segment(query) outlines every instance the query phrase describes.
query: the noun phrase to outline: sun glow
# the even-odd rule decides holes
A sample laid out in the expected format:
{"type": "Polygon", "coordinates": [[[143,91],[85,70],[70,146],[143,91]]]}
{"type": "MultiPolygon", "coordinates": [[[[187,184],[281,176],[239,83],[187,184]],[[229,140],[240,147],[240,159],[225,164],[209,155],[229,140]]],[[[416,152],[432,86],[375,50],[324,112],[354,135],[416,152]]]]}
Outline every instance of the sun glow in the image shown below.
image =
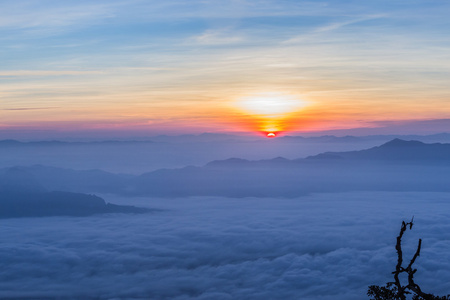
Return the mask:
{"type": "Polygon", "coordinates": [[[261,93],[239,99],[238,106],[242,109],[253,114],[269,116],[280,115],[296,111],[306,106],[306,102],[299,99],[293,95],[280,93],[261,93]]]}
{"type": "Polygon", "coordinates": [[[259,93],[240,98],[235,104],[250,118],[249,122],[254,123],[257,130],[262,133],[271,138],[276,137],[279,132],[286,131],[288,127],[292,125],[292,122],[288,122],[287,120],[292,117],[292,114],[307,106],[307,102],[300,99],[297,96],[289,94],[272,92],[273,93],[259,93]]]}

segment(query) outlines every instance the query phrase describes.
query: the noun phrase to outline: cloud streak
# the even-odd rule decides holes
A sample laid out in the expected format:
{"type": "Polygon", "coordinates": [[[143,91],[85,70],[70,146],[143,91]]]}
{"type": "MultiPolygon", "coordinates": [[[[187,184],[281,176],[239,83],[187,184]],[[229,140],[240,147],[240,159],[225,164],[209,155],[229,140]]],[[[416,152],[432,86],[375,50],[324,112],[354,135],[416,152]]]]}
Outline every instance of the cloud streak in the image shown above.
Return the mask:
{"type": "Polygon", "coordinates": [[[70,0],[67,4],[55,3],[45,0],[38,2],[17,2],[7,1],[2,4],[0,28],[5,29],[15,29],[28,31],[34,29],[58,29],[82,26],[86,26],[101,19],[112,17],[109,7],[106,3],[102,4],[94,4],[84,1],[70,3],[70,0]]]}
{"type": "Polygon", "coordinates": [[[65,70],[15,70],[11,71],[0,71],[0,77],[13,77],[36,76],[41,76],[45,77],[50,76],[73,75],[81,75],[100,74],[104,74],[104,72],[98,71],[85,71],[65,70]]]}
{"type": "MultiPolygon", "coordinates": [[[[444,3],[429,5],[421,23],[417,12],[423,8],[420,1],[407,6],[384,2],[356,4],[352,1],[330,1],[326,3],[290,1],[177,1],[153,2],[135,1],[66,1],[50,6],[51,1],[29,2],[3,2],[0,11],[0,37],[6,50],[0,53],[0,59],[4,64],[0,76],[5,79],[0,85],[3,102],[34,108],[36,102],[45,107],[53,106],[55,101],[71,110],[76,105],[80,114],[61,113],[66,118],[76,118],[80,123],[88,120],[82,117],[98,113],[97,120],[121,118],[120,110],[127,115],[144,114],[148,118],[175,119],[168,131],[178,127],[178,123],[186,119],[186,106],[192,120],[207,114],[215,117],[213,127],[226,129],[220,125],[236,112],[229,108],[235,100],[249,93],[280,92],[291,93],[314,104],[299,119],[308,115],[329,126],[337,127],[326,120],[337,120],[344,126],[356,118],[370,121],[416,118],[442,118],[449,111],[447,78],[450,73],[448,44],[444,13],[448,5],[444,3]]],[[[4,115],[3,122],[56,121],[60,115],[4,115]]]]}
{"type": "Polygon", "coordinates": [[[11,111],[19,111],[36,110],[40,110],[55,109],[60,107],[22,107],[20,108],[8,108],[2,109],[0,110],[11,111]]]}

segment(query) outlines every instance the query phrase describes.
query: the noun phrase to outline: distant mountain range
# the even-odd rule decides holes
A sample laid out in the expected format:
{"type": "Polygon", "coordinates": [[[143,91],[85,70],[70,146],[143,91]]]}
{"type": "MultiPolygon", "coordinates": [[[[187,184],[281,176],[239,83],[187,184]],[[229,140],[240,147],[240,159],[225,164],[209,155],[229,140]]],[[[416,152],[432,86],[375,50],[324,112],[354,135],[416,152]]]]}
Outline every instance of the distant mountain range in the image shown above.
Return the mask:
{"type": "Polygon", "coordinates": [[[21,190],[30,191],[56,191],[54,190],[74,192],[118,193],[125,188],[129,178],[134,178],[130,175],[114,174],[99,170],[83,170],[83,171],[61,168],[38,165],[27,167],[18,166],[4,169],[0,169],[0,187],[6,183],[10,186],[14,186],[21,190]]]}
{"type": "Polygon", "coordinates": [[[308,159],[337,159],[360,160],[386,160],[396,162],[401,162],[405,161],[414,162],[423,162],[436,161],[442,163],[446,163],[450,161],[450,144],[444,144],[440,143],[428,144],[418,141],[406,141],[397,138],[386,143],[380,146],[371,148],[366,150],[345,152],[328,152],[313,156],[308,157],[308,159]]]}
{"type": "MultiPolygon", "coordinates": [[[[86,170],[97,169],[114,173],[127,173],[136,175],[164,168],[180,168],[190,165],[202,166],[214,160],[223,160],[233,157],[251,160],[269,160],[274,157],[279,156],[292,160],[315,155],[322,152],[340,152],[367,149],[390,141],[399,136],[345,136],[339,137],[330,135],[326,136],[307,137],[301,136],[280,136],[274,139],[269,139],[262,136],[242,136],[210,134],[200,135],[168,136],[157,136],[147,140],[127,140],[91,141],[30,141],[4,140],[0,141],[0,168],[22,165],[29,166],[35,165],[54,166],[69,169],[86,170]]],[[[401,139],[416,140],[429,143],[442,142],[450,142],[450,134],[443,134],[424,136],[406,136],[401,139]]]]}
{"type": "Polygon", "coordinates": [[[238,158],[232,158],[225,160],[212,161],[205,166],[208,167],[222,167],[251,166],[287,166],[302,163],[307,163],[314,160],[344,160],[343,164],[353,161],[360,161],[369,163],[377,161],[380,162],[401,163],[408,162],[412,164],[436,162],[442,164],[450,162],[450,144],[436,143],[428,144],[418,141],[407,141],[396,138],[379,146],[357,151],[337,152],[325,152],[317,155],[291,160],[282,157],[278,157],[273,159],[252,161],[238,158]]]}
{"type": "MultiPolygon", "coordinates": [[[[224,134],[203,133],[198,135],[183,135],[173,136],[163,135],[133,140],[115,140],[93,141],[65,141],[59,140],[37,141],[21,141],[10,139],[0,140],[0,147],[46,146],[51,147],[77,145],[117,145],[159,143],[179,143],[202,142],[241,142],[262,141],[254,136],[247,136],[224,134]]],[[[425,142],[434,142],[438,141],[445,142],[450,142],[450,133],[441,133],[429,135],[377,135],[355,136],[348,135],[344,136],[327,135],[317,136],[284,135],[276,138],[281,142],[305,142],[303,141],[322,143],[359,142],[371,140],[380,141],[386,141],[394,139],[411,140],[415,140],[425,142]]]]}
{"type": "Polygon", "coordinates": [[[118,205],[107,203],[101,198],[97,196],[79,193],[61,192],[57,191],[49,192],[26,192],[18,190],[0,190],[0,218],[35,217],[58,216],[88,216],[96,214],[111,213],[144,213],[150,210],[148,209],[129,206],[118,205]]]}
{"type": "Polygon", "coordinates": [[[130,144],[137,144],[154,143],[151,141],[118,141],[112,140],[102,141],[80,142],[70,142],[54,140],[50,141],[35,141],[25,142],[9,139],[7,140],[0,140],[0,147],[23,147],[27,146],[31,147],[40,146],[44,146],[51,147],[81,145],[107,145],[130,144]]]}
{"type": "MultiPolygon", "coordinates": [[[[87,216],[95,214],[108,213],[143,213],[149,211],[148,209],[129,206],[125,206],[106,203],[104,199],[94,195],[80,193],[56,191],[48,191],[48,187],[42,185],[38,174],[32,172],[38,170],[47,170],[56,171],[55,168],[36,167],[26,168],[13,167],[0,171],[0,218],[29,217],[58,216],[87,216]]],[[[69,171],[61,169],[56,169],[59,171],[54,173],[55,177],[45,179],[46,183],[61,180],[60,174],[66,173],[72,173],[77,171],[69,171]]],[[[66,177],[62,180],[68,180],[64,185],[71,186],[73,177],[66,177]]],[[[80,176],[75,176],[75,182],[82,177],[83,171],[80,176]]],[[[70,188],[75,190],[78,185],[76,184],[70,188]]]]}
{"type": "Polygon", "coordinates": [[[329,192],[362,190],[377,191],[450,191],[450,144],[427,144],[422,142],[394,139],[379,146],[360,151],[338,152],[328,152],[305,158],[291,160],[280,157],[272,159],[255,161],[233,158],[211,162],[201,167],[192,166],[174,169],[162,169],[138,175],[115,174],[97,170],[79,171],[42,166],[20,167],[0,169],[0,179],[14,183],[27,183],[28,187],[21,188],[34,190],[36,186],[41,186],[50,191],[59,190],[88,193],[111,193],[134,196],[182,197],[191,196],[258,197],[295,197],[314,192],[329,192]]]}

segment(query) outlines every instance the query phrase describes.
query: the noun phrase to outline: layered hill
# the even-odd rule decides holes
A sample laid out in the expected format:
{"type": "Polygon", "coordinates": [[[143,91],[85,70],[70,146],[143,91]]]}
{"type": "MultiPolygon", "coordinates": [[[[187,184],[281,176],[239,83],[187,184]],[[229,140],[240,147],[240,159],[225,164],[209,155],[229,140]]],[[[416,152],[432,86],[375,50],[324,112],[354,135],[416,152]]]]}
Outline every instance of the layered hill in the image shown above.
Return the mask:
{"type": "Polygon", "coordinates": [[[310,159],[336,159],[380,161],[401,162],[422,163],[431,162],[446,163],[450,162],[450,144],[446,144],[438,143],[428,144],[418,141],[406,141],[396,138],[380,146],[358,151],[340,152],[327,152],[314,156],[307,157],[310,159]]]}
{"type": "MultiPolygon", "coordinates": [[[[433,144],[395,139],[381,145],[360,151],[336,152],[328,152],[305,158],[291,160],[280,157],[267,160],[249,160],[233,158],[211,162],[201,167],[192,166],[174,169],[162,169],[138,175],[121,175],[99,171],[79,171],[39,166],[19,168],[28,182],[35,181],[49,190],[63,189],[68,191],[90,193],[97,192],[136,196],[180,197],[193,196],[258,197],[294,197],[316,192],[360,191],[450,191],[450,144],[433,143],[433,144]]],[[[5,173],[5,168],[0,174],[5,173]]]]}
{"type": "MultiPolygon", "coordinates": [[[[40,182],[42,181],[49,187],[52,180],[57,181],[62,179],[56,173],[54,178],[47,177],[43,180],[38,175],[32,172],[38,170],[43,171],[44,167],[26,169],[15,167],[0,171],[0,218],[34,217],[55,216],[86,216],[105,213],[143,213],[148,211],[148,209],[129,206],[117,205],[108,203],[103,199],[95,195],[64,191],[50,190],[40,182]]],[[[65,184],[68,186],[74,185],[70,188],[75,190],[80,184],[74,184],[72,176],[65,184]]],[[[56,171],[53,167],[48,170],[56,171]]]]}

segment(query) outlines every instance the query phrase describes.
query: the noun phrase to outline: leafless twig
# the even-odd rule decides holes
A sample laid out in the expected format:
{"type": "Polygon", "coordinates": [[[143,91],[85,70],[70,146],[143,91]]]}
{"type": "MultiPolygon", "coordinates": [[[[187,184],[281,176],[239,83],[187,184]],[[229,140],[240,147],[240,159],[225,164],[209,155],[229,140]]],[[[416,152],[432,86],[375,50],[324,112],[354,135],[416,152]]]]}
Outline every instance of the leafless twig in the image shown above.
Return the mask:
{"type": "Polygon", "coordinates": [[[417,269],[413,269],[413,265],[418,257],[419,257],[422,243],[422,239],[419,239],[418,245],[414,255],[405,269],[402,265],[403,263],[403,255],[401,243],[404,234],[408,227],[411,231],[413,225],[414,217],[411,221],[406,223],[403,220],[399,234],[397,237],[395,248],[397,252],[397,263],[395,271],[393,272],[394,276],[394,282],[387,283],[386,287],[374,286],[375,285],[369,287],[368,296],[375,296],[374,300],[388,300],[392,299],[399,300],[406,300],[406,295],[412,292],[415,293],[412,300],[450,300],[450,296],[435,296],[432,294],[424,293],[421,289],[419,285],[414,282],[414,275],[417,271],[417,269]],[[405,272],[408,276],[408,284],[404,286],[401,283],[400,278],[400,274],[405,272]]]}

